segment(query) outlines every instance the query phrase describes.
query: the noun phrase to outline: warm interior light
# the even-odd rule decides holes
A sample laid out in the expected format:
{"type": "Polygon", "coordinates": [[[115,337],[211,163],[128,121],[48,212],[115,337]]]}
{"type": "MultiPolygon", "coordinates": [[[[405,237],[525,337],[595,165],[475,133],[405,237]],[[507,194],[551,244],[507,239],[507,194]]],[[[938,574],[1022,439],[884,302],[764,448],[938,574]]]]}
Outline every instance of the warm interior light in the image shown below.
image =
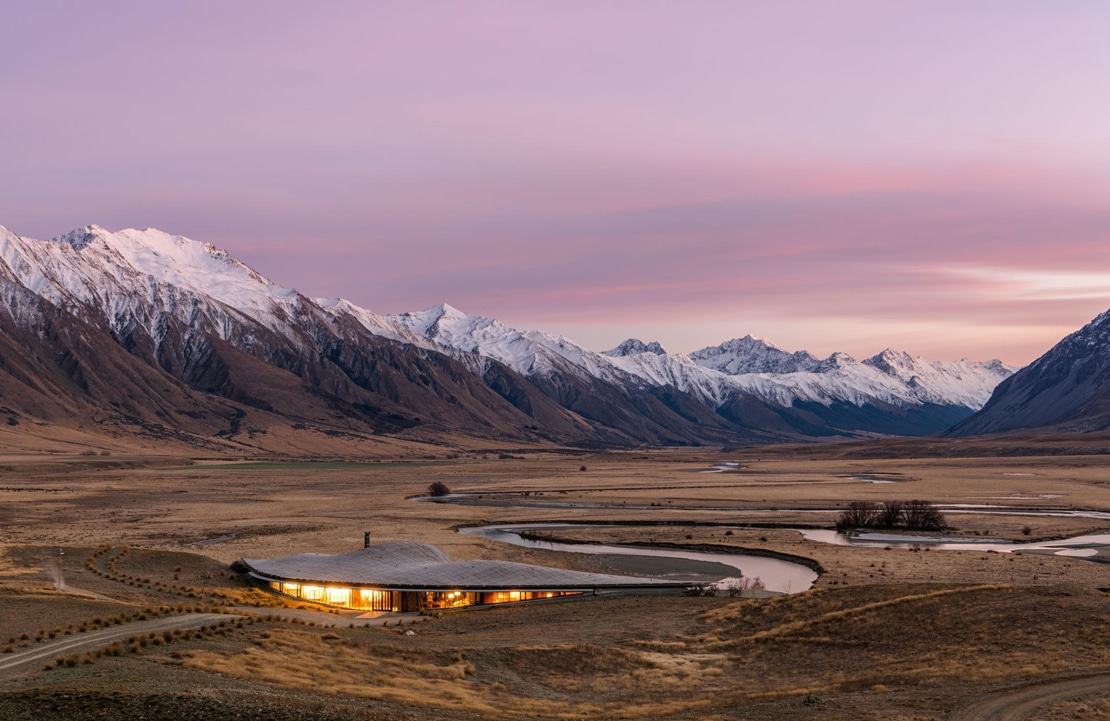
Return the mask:
{"type": "Polygon", "coordinates": [[[328,604],[350,606],[351,589],[347,588],[339,588],[328,587],[325,590],[326,601],[328,604]]]}
{"type": "Polygon", "coordinates": [[[301,587],[301,597],[307,600],[321,600],[325,594],[325,588],[320,586],[315,586],[305,585],[301,587]]]}

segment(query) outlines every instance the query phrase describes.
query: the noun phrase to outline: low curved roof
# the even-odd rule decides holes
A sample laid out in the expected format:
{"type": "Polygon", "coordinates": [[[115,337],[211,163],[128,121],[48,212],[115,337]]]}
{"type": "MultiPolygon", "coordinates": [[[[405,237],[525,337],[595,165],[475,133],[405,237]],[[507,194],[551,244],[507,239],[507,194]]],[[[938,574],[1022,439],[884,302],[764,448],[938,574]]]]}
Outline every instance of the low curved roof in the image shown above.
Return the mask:
{"type": "Polygon", "coordinates": [[[243,560],[254,576],[266,580],[280,580],[377,587],[400,590],[574,590],[646,587],[682,587],[685,583],[637,577],[589,573],[504,561],[481,560],[453,562],[447,554],[432,545],[415,542],[390,542],[343,554],[300,554],[264,560],[243,560]]]}

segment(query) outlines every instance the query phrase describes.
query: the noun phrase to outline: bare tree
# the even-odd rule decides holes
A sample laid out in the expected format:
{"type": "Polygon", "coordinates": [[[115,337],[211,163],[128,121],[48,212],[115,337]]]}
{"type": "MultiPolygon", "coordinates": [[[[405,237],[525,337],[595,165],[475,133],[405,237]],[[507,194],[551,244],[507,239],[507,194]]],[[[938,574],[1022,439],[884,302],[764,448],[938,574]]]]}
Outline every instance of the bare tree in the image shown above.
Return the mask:
{"type": "Polygon", "coordinates": [[[903,504],[898,500],[884,502],[877,512],[878,518],[877,526],[884,528],[891,528],[895,526],[902,520],[903,514],[903,504]]]}
{"type": "Polygon", "coordinates": [[[836,522],[837,529],[845,529],[871,527],[876,525],[879,511],[875,504],[867,501],[854,501],[849,503],[847,509],[841,513],[836,522]]]}
{"type": "Polygon", "coordinates": [[[943,515],[930,501],[912,500],[904,504],[903,517],[907,528],[915,530],[942,530],[948,527],[943,515]]]}

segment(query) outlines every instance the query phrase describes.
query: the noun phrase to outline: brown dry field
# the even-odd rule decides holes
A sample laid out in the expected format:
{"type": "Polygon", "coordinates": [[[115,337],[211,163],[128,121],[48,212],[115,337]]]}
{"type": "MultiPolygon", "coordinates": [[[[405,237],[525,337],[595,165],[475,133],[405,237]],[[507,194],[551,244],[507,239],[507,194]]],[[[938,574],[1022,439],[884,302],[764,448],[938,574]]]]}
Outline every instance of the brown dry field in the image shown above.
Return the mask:
{"type": "MultiPolygon", "coordinates": [[[[0,646],[46,643],[48,632],[139,608],[232,602],[263,618],[284,601],[248,587],[226,567],[235,560],[307,552],[342,552],[360,547],[364,530],[376,541],[419,540],[438,545],[456,559],[497,558],[603,571],[611,559],[518,548],[455,533],[455,527],[491,522],[632,521],[662,525],[559,531],[564,538],[757,548],[811,558],[824,568],[813,592],[769,599],[635,595],[446,614],[412,627],[350,628],[344,614],[303,612],[316,626],[261,619],[231,633],[0,678],[0,718],[119,718],[153,707],[164,718],[724,718],[937,719],[991,691],[1063,675],[1110,671],[1110,565],[1048,555],[851,548],[811,543],[785,525],[833,526],[834,510],[854,500],[915,500],[1052,509],[1110,510],[1110,458],[1101,439],[1061,438],[1016,444],[931,441],[735,450],[699,449],[597,453],[542,450],[475,451],[429,448],[426,456],[353,462],[209,459],[113,450],[111,457],[25,453],[0,456],[0,646]],[[473,505],[412,502],[436,480],[468,495],[473,505]],[[109,602],[55,592],[49,571],[60,549],[67,584],[110,597],[109,602]],[[87,569],[84,562],[104,546],[130,549],[107,568],[110,552],[87,569]],[[706,473],[724,462],[741,464],[735,471],[706,473]]],[[[957,535],[1022,540],[1049,539],[1110,528],[1098,520],[948,515],[957,535]]],[[[1105,718],[1106,699],[1094,697],[1043,708],[1038,718],[1105,718]]]]}

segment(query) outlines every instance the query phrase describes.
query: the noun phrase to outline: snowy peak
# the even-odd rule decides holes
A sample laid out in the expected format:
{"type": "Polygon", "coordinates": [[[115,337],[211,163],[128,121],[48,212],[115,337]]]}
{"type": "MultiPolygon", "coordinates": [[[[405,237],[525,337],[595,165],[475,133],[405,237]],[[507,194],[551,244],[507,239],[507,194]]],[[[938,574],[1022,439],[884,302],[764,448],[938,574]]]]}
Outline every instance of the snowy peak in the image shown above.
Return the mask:
{"type": "Polygon", "coordinates": [[[324,299],[318,298],[312,301],[332,318],[338,318],[344,316],[350,317],[363,328],[373,334],[404,343],[412,344],[423,348],[434,349],[435,345],[426,338],[392,319],[388,318],[356,305],[348,300],[341,298],[324,299]]]}
{"type": "Polygon", "coordinates": [[[57,238],[56,240],[70,244],[74,249],[79,251],[96,241],[101,239],[107,233],[101,226],[94,224],[80,229],[74,230],[57,238]]]}
{"type": "Polygon", "coordinates": [[[290,334],[289,319],[310,309],[295,290],[282,288],[215,246],[153,229],[110,231],[94,224],[44,242],[7,233],[0,234],[0,271],[49,301],[87,321],[107,325],[118,337],[127,338],[139,331],[159,346],[167,330],[167,319],[172,317],[189,327],[216,334],[225,339],[243,325],[259,324],[279,333],[290,334]]]}
{"type": "Polygon", "coordinates": [[[878,354],[861,362],[889,375],[905,379],[912,376],[919,362],[925,362],[920,359],[916,360],[906,353],[888,348],[878,354]]]}
{"type": "Polygon", "coordinates": [[[803,371],[815,371],[820,364],[818,359],[804,350],[792,353],[782,350],[762,339],[756,338],[750,335],[727,341],[718,346],[704,348],[688,355],[698,365],[730,375],[738,375],[750,373],[789,373],[803,371]]]}
{"type": "Polygon", "coordinates": [[[613,349],[603,352],[603,355],[614,357],[623,357],[648,353],[658,355],[665,355],[666,351],[656,340],[645,344],[638,339],[630,338],[621,343],[620,345],[613,349]]]}
{"type": "Polygon", "coordinates": [[[834,352],[827,358],[819,363],[815,371],[818,373],[828,373],[851,366],[856,364],[857,362],[853,357],[846,353],[840,352],[834,352]]]}
{"type": "MultiPolygon", "coordinates": [[[[126,229],[113,233],[97,225],[91,225],[55,238],[54,242],[67,244],[78,252],[93,252],[123,260],[134,269],[154,275],[176,272],[179,280],[192,274],[215,273],[222,275],[238,275],[256,284],[274,285],[271,281],[231,256],[228,252],[209,243],[203,243],[178,235],[173,235],[151,228],[144,230],[126,229]]],[[[195,281],[202,278],[189,278],[195,281]]]]}
{"type": "MultiPolygon", "coordinates": [[[[1049,353],[1064,353],[1070,356],[1080,356],[1085,353],[1103,351],[1110,347],[1110,309],[1100,314],[1090,322],[1075,332],[1067,336],[1053,349],[1049,353]]],[[[1035,362],[1040,363],[1041,359],[1035,362]]]]}
{"type": "Polygon", "coordinates": [[[519,337],[521,333],[493,319],[468,314],[447,304],[439,304],[421,311],[389,316],[389,320],[393,321],[419,335],[445,346],[468,352],[473,352],[484,343],[493,339],[502,340],[519,337]]]}

